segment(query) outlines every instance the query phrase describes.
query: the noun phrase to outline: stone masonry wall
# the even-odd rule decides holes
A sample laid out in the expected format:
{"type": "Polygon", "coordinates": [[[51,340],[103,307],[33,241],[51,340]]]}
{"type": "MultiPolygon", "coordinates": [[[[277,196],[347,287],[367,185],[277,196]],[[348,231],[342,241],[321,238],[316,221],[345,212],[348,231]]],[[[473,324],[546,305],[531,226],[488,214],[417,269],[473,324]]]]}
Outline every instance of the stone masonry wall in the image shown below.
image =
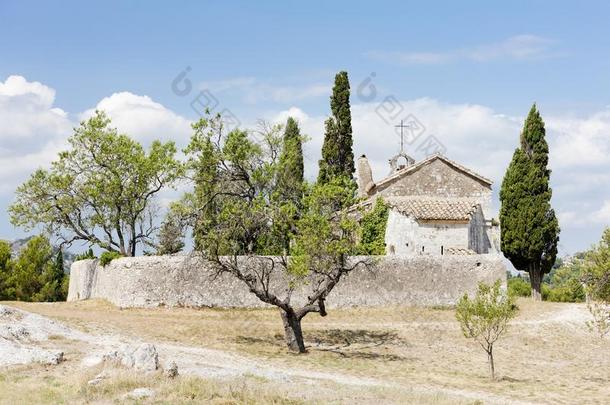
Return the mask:
{"type": "MultiPolygon", "coordinates": [[[[250,293],[242,282],[229,275],[221,275],[214,278],[213,273],[202,261],[189,256],[147,256],[143,257],[115,259],[105,267],[100,266],[97,260],[84,260],[73,263],[71,268],[68,301],[96,298],[104,299],[120,307],[186,306],[191,307],[265,307],[263,303],[250,293]]],[[[494,255],[477,255],[473,256],[412,257],[390,256],[379,257],[373,270],[358,269],[345,277],[331,293],[326,306],[333,307],[402,305],[453,305],[462,294],[474,292],[479,281],[490,283],[500,279],[506,286],[506,270],[501,257],[494,255]]],[[[307,294],[307,287],[302,287],[293,294],[293,302],[302,301],[307,294]]],[[[280,294],[286,284],[282,277],[276,277],[272,283],[280,294]]]]}

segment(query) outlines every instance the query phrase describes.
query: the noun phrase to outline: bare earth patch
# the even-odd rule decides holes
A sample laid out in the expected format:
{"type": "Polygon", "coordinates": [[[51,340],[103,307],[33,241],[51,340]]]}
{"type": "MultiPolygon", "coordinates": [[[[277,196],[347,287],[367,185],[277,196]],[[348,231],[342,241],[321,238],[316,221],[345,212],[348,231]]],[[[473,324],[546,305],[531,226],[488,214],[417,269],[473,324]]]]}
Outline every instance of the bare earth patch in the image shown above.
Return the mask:
{"type": "MultiPolygon", "coordinates": [[[[289,354],[284,347],[279,314],[275,310],[169,309],[119,309],[101,301],[89,301],[51,304],[5,303],[59,321],[19,312],[10,323],[42,328],[47,337],[27,343],[43,349],[64,351],[66,361],[54,366],[39,365],[0,367],[0,392],[8,392],[22,385],[59,391],[47,403],[82,401],[122,401],[126,393],[141,386],[153,389],[156,396],[142,400],[154,403],[198,403],[206,394],[222,403],[344,402],[375,403],[548,403],[603,403],[610,395],[610,343],[593,337],[583,325],[589,314],[583,304],[535,303],[523,299],[519,304],[521,310],[505,339],[498,343],[496,356],[499,381],[488,380],[485,354],[479,347],[462,337],[452,309],[404,307],[388,308],[362,308],[334,310],[325,318],[306,317],[303,326],[309,353],[301,356],[289,354]],[[100,363],[103,353],[122,344],[152,342],[157,348],[162,365],[175,360],[181,374],[177,380],[167,380],[160,372],[145,376],[100,363]],[[93,388],[86,384],[104,367],[111,376],[93,388]],[[121,384],[121,379],[128,380],[134,384],[121,384]]],[[[45,403],[44,398],[40,398],[29,403],[45,403]]]]}

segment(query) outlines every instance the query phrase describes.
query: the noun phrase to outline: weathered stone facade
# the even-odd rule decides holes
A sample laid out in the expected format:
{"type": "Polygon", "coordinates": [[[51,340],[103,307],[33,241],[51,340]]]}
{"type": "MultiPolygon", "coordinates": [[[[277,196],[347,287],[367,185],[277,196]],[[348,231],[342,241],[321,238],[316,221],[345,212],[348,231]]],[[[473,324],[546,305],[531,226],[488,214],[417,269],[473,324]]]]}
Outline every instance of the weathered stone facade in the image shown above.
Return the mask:
{"type": "MultiPolygon", "coordinates": [[[[94,298],[105,299],[115,305],[123,307],[185,306],[192,307],[266,307],[263,303],[250,292],[242,282],[229,275],[221,275],[215,278],[213,273],[205,263],[191,256],[145,256],[141,257],[116,259],[105,267],[100,266],[97,260],[84,260],[73,263],[71,269],[68,301],[94,298]]],[[[506,285],[506,270],[502,259],[495,255],[475,255],[471,256],[385,256],[377,258],[377,263],[373,270],[358,269],[347,275],[331,293],[327,301],[327,307],[403,305],[452,305],[465,293],[473,293],[480,281],[491,283],[499,279],[506,285]]],[[[272,279],[273,291],[281,295],[287,284],[281,272],[272,279]]],[[[302,302],[309,291],[305,284],[293,293],[293,302],[302,302]]]]}
{"type": "Polygon", "coordinates": [[[400,167],[394,167],[391,175],[376,183],[372,179],[367,159],[363,156],[358,160],[359,195],[369,198],[361,205],[371,208],[376,198],[381,197],[390,205],[391,209],[386,230],[386,254],[405,255],[441,255],[461,253],[478,254],[499,254],[499,232],[496,222],[492,220],[491,181],[456,163],[441,155],[434,155],[418,163],[407,160],[407,165],[400,167]],[[364,182],[360,180],[361,172],[364,182]]]}

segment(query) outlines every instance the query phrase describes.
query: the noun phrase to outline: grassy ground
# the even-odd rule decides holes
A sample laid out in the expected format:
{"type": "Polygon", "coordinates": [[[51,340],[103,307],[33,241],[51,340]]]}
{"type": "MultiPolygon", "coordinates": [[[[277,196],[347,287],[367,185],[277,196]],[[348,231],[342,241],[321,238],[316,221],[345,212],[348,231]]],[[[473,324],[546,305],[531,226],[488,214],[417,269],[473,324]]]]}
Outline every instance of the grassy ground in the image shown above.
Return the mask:
{"type": "MultiPolygon", "coordinates": [[[[240,381],[226,383],[184,377],[172,383],[157,376],[141,377],[151,381],[135,381],[132,385],[147,384],[160,390],[156,400],[165,403],[196,402],[189,391],[199,392],[194,398],[211,398],[220,403],[279,403],[312,399],[318,402],[335,401],[384,402],[457,403],[473,403],[477,397],[486,402],[518,401],[540,403],[604,403],[610,396],[610,343],[595,339],[586,329],[582,319],[585,309],[579,304],[544,303],[534,304],[528,300],[520,300],[520,312],[505,338],[497,343],[496,354],[498,381],[490,381],[487,376],[486,355],[476,344],[462,337],[452,309],[431,309],[407,307],[332,310],[325,319],[313,314],[305,318],[303,326],[309,353],[305,355],[289,355],[283,345],[279,314],[274,310],[166,309],[119,309],[100,301],[48,304],[10,303],[23,309],[51,317],[90,333],[115,333],[140,337],[155,342],[171,342],[235,352],[274,366],[328,372],[381,381],[390,385],[388,389],[347,387],[322,383],[315,386],[288,384],[245,377],[240,381]]],[[[85,379],[93,377],[68,378],[70,366],[68,362],[52,369],[36,366],[6,370],[0,376],[0,392],[15,392],[20,385],[33,386],[40,384],[50,393],[56,386],[73,396],[62,400],[69,402],[77,400],[95,402],[115,397],[127,389],[120,384],[130,380],[117,370],[115,394],[100,392],[86,386],[85,379]]]]}

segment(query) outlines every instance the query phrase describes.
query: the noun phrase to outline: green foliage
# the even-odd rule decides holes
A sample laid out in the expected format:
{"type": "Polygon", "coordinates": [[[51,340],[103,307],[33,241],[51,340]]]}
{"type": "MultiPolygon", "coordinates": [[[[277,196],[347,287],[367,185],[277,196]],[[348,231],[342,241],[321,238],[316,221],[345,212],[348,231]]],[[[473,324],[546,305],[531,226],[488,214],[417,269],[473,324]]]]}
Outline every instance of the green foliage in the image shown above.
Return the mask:
{"type": "Polygon", "coordinates": [[[365,213],[360,223],[361,229],[361,235],[360,242],[356,250],[359,255],[385,255],[385,236],[386,228],[389,212],[389,207],[381,197],[376,200],[374,208],[369,212],[365,213]]]}
{"type": "Polygon", "coordinates": [[[319,162],[319,168],[318,183],[324,183],[329,182],[332,178],[338,176],[352,179],[355,170],[353,148],[350,99],[350,86],[347,72],[341,71],[336,76],[332,95],[330,101],[332,114],[325,123],[325,136],[322,151],[322,158],[319,162]]]}
{"type": "Polygon", "coordinates": [[[8,242],[0,240],[0,300],[7,300],[12,298],[9,291],[10,285],[10,280],[12,269],[12,261],[11,263],[12,252],[10,244],[8,242]]]}
{"type": "Polygon", "coordinates": [[[471,299],[466,293],[459,301],[456,307],[456,318],[460,324],[461,330],[466,338],[471,338],[481,345],[488,355],[491,378],[495,378],[494,374],[493,345],[506,331],[509,322],[516,314],[517,310],[513,296],[502,291],[499,279],[492,286],[480,283],[475,297],[471,299]]]}
{"type": "Polygon", "coordinates": [[[325,301],[327,296],[343,276],[365,262],[348,263],[348,255],[354,252],[358,225],[342,208],[353,205],[355,197],[355,184],[351,176],[336,175],[326,181],[311,186],[298,184],[301,175],[288,178],[286,168],[290,166],[301,166],[295,146],[296,133],[280,135],[277,127],[268,127],[254,140],[247,131],[236,130],[224,134],[220,117],[205,117],[193,126],[195,132],[185,152],[188,158],[188,173],[195,181],[195,191],[184,197],[180,205],[182,213],[191,218],[195,229],[195,249],[212,264],[217,272],[229,274],[244,283],[250,291],[262,301],[280,308],[288,347],[293,351],[304,352],[305,348],[300,324],[303,317],[312,311],[326,316],[325,301]],[[291,294],[296,283],[307,283],[311,286],[304,305],[296,308],[291,302],[291,294]],[[271,289],[269,282],[278,272],[284,272],[287,282],[286,288],[279,293],[271,289]],[[286,183],[294,189],[286,195],[286,183]],[[302,187],[302,198],[295,192],[302,187]],[[267,256],[278,256],[275,260],[267,256]]]}
{"type": "Polygon", "coordinates": [[[552,271],[548,288],[548,293],[543,295],[543,299],[555,302],[584,302],[585,298],[585,290],[582,282],[583,274],[582,270],[583,262],[576,259],[572,262],[564,265],[552,271]]]}
{"type": "Polygon", "coordinates": [[[55,256],[55,259],[50,266],[47,266],[41,276],[41,278],[43,285],[39,292],[33,296],[33,301],[65,301],[67,294],[65,287],[67,277],[64,271],[64,263],[63,254],[60,249],[55,256]]]}
{"type": "Polygon", "coordinates": [[[184,216],[193,218],[192,223],[194,230],[195,248],[216,255],[252,254],[275,255],[284,253],[287,247],[285,237],[297,219],[295,201],[281,198],[278,188],[278,176],[281,166],[280,157],[283,146],[281,128],[276,126],[266,128],[255,141],[246,131],[234,130],[227,134],[223,132],[221,116],[205,117],[193,125],[194,133],[186,150],[189,173],[195,182],[194,192],[184,197],[181,205],[184,216]]]}
{"type": "Polygon", "coordinates": [[[344,261],[356,248],[356,236],[359,229],[358,223],[344,211],[336,212],[333,208],[338,204],[347,204],[347,199],[353,201],[353,191],[345,185],[350,181],[345,178],[335,177],[327,183],[313,185],[304,200],[304,208],[295,226],[295,231],[293,235],[293,247],[291,251],[291,259],[288,270],[291,274],[299,277],[308,275],[312,272],[321,273],[326,272],[337,266],[338,262],[344,261]]]}
{"type": "Polygon", "coordinates": [[[91,259],[95,259],[97,258],[93,252],[93,248],[89,248],[86,252],[79,254],[75,256],[75,261],[91,259]]]}
{"type": "Polygon", "coordinates": [[[530,111],[521,134],[521,146],[515,151],[502,183],[500,194],[501,208],[500,212],[501,234],[501,250],[517,269],[529,272],[535,298],[539,297],[542,276],[550,271],[556,259],[559,227],[555,213],[550,204],[552,192],[549,186],[550,171],[547,167],[548,161],[548,146],[545,139],[544,123],[534,104],[530,111]]]}
{"type": "Polygon", "coordinates": [[[589,310],[593,318],[587,324],[591,331],[596,332],[601,339],[610,333],[610,228],[606,228],[602,235],[601,241],[597,244],[586,254],[586,258],[583,270],[583,280],[586,285],[586,292],[590,298],[587,304],[589,310]]]}
{"type": "MultiPolygon", "coordinates": [[[[581,269],[582,265],[581,261],[576,261],[568,265],[567,264],[551,272],[547,282],[544,282],[541,286],[541,291],[542,299],[546,301],[559,302],[583,302],[585,299],[585,291],[581,281],[582,277],[581,269]]],[[[511,295],[517,297],[526,297],[531,296],[531,287],[530,282],[517,275],[517,277],[509,277],[508,282],[508,290],[511,295]]]]}
{"type": "Polygon", "coordinates": [[[43,236],[37,236],[30,239],[17,258],[13,260],[10,255],[10,245],[0,242],[0,299],[7,299],[25,301],[62,301],[66,299],[68,277],[64,271],[63,255],[60,250],[55,255],[49,240],[43,236]]]}
{"type": "Polygon", "coordinates": [[[39,300],[37,295],[44,285],[43,275],[48,273],[50,268],[53,264],[52,257],[53,257],[51,244],[48,239],[42,236],[36,236],[28,241],[27,245],[22,249],[14,264],[12,278],[14,290],[14,298],[18,300],[25,301],[39,300]]]}
{"type": "Polygon", "coordinates": [[[531,287],[529,282],[518,276],[509,278],[507,282],[508,288],[508,292],[511,296],[518,297],[527,297],[531,296],[531,287]]]}
{"type": "Polygon", "coordinates": [[[163,255],[176,254],[183,250],[185,245],[184,240],[184,226],[180,217],[180,208],[173,208],[174,206],[179,207],[178,205],[174,204],[170,209],[161,225],[158,235],[157,255],[163,255]]]}
{"type": "Polygon", "coordinates": [[[289,117],[286,124],[282,141],[282,150],[279,159],[277,186],[281,199],[293,201],[295,204],[299,204],[303,196],[304,188],[304,168],[302,144],[303,142],[303,137],[300,133],[299,126],[294,118],[289,117]]]}
{"type": "Polygon", "coordinates": [[[105,251],[100,255],[99,262],[104,268],[106,266],[115,259],[117,259],[123,257],[119,252],[111,251],[105,251]]]}
{"type": "Polygon", "coordinates": [[[58,160],[54,161],[50,170],[39,169],[23,184],[16,190],[16,200],[9,210],[12,224],[30,230],[41,224],[51,234],[56,234],[70,241],[82,240],[107,250],[115,250],[127,255],[135,255],[138,244],[149,239],[153,231],[154,197],[164,186],[171,185],[181,173],[182,166],[175,158],[176,149],[173,142],[163,143],[155,140],[147,151],[137,142],[110,127],[110,119],[102,112],[98,111],[93,117],[81,123],[68,140],[70,149],[59,154],[58,160]]]}
{"type": "Polygon", "coordinates": [[[610,228],[605,228],[600,242],[591,249],[586,256],[586,261],[583,270],[583,278],[587,286],[587,292],[593,300],[600,301],[610,304],[610,228]]]}

